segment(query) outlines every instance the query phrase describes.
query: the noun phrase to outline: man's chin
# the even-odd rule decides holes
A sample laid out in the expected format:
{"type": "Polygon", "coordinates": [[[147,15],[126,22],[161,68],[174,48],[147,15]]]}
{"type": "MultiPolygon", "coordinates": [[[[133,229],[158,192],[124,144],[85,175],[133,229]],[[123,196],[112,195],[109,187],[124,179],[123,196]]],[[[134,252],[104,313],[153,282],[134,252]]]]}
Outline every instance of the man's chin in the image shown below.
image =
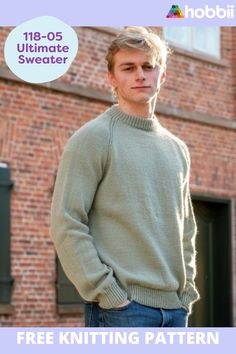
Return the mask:
{"type": "Polygon", "coordinates": [[[156,96],[150,96],[152,97],[148,96],[143,96],[145,97],[140,96],[142,97],[137,98],[136,102],[142,104],[148,104],[152,102],[155,97],[156,96]]]}
{"type": "Polygon", "coordinates": [[[135,97],[135,100],[138,101],[142,101],[147,103],[151,101],[156,98],[157,94],[156,93],[151,95],[152,94],[148,94],[143,92],[144,93],[141,93],[135,97]]]}

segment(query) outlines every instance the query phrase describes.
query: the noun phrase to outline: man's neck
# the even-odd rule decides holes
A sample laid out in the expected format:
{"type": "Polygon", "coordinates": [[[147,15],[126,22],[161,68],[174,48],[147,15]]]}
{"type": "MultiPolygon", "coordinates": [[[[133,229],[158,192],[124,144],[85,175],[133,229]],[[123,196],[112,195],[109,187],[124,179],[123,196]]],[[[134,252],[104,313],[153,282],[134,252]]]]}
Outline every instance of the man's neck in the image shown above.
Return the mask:
{"type": "Polygon", "coordinates": [[[129,115],[135,116],[139,116],[145,118],[151,118],[154,116],[155,106],[154,102],[150,102],[143,104],[130,104],[121,100],[118,101],[119,108],[121,111],[129,115]]]}

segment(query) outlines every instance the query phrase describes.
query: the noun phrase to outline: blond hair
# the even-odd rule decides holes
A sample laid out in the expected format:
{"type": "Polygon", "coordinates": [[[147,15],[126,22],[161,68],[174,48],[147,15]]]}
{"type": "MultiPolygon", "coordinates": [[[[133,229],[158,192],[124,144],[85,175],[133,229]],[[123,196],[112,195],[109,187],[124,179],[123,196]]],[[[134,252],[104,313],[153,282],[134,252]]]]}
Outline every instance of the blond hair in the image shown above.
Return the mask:
{"type": "Polygon", "coordinates": [[[117,36],[111,43],[108,49],[106,57],[108,71],[112,72],[114,64],[114,57],[117,52],[122,49],[137,49],[144,50],[150,53],[151,56],[155,58],[157,65],[165,71],[166,67],[167,58],[170,52],[167,43],[156,34],[149,29],[143,28],[145,27],[136,26],[134,27],[128,27],[121,31],[117,36]]]}

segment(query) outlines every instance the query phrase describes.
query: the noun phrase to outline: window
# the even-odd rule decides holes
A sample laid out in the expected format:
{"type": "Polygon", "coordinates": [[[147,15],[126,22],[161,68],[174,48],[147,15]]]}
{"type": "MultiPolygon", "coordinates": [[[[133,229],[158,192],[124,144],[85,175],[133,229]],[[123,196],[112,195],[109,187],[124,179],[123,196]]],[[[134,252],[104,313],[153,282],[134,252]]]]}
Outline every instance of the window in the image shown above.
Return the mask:
{"type": "Polygon", "coordinates": [[[10,192],[13,185],[12,181],[10,179],[10,172],[7,164],[3,163],[0,163],[0,305],[6,305],[11,303],[11,295],[13,280],[11,276],[10,263],[10,192]]]}
{"type": "MultiPolygon", "coordinates": [[[[58,313],[61,314],[65,314],[76,313],[80,312],[80,307],[78,312],[78,305],[82,305],[83,301],[74,285],[72,284],[66,275],[63,269],[59,259],[57,255],[56,258],[56,293],[58,309],[58,313]]],[[[54,176],[54,179],[53,184],[51,188],[51,192],[53,195],[53,192],[55,184],[57,172],[56,172],[54,176]]]]}
{"type": "Polygon", "coordinates": [[[70,305],[81,304],[83,301],[75,287],[69,280],[64,272],[58,257],[57,258],[57,304],[60,305],[70,305]]]}
{"type": "Polygon", "coordinates": [[[164,27],[164,35],[167,40],[174,45],[179,47],[193,52],[202,53],[215,58],[220,59],[220,27],[164,27]]]}

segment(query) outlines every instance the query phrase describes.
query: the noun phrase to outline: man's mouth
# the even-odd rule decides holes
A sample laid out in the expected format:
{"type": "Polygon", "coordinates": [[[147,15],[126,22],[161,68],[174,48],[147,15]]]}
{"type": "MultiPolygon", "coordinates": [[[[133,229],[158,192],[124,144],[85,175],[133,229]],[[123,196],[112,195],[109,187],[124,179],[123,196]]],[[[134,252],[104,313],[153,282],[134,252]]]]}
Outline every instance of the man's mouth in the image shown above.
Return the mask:
{"type": "Polygon", "coordinates": [[[152,86],[134,86],[136,87],[131,87],[131,89],[142,89],[149,88],[152,86]]]}

